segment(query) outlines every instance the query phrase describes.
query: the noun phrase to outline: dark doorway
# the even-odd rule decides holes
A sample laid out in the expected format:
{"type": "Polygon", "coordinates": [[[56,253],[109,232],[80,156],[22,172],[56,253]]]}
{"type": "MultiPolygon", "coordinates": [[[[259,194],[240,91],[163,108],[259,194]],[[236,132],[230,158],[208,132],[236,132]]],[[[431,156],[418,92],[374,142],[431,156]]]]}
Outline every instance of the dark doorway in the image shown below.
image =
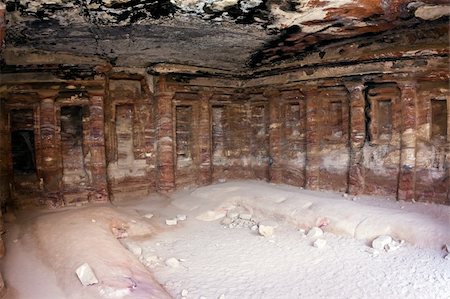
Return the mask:
{"type": "Polygon", "coordinates": [[[12,148],[13,166],[14,174],[32,174],[36,172],[35,154],[34,137],[34,132],[31,130],[17,130],[11,132],[11,142],[12,148]]]}
{"type": "Polygon", "coordinates": [[[13,171],[15,175],[29,175],[36,174],[35,148],[34,123],[33,109],[19,109],[17,110],[12,110],[10,115],[11,119],[11,149],[13,165],[13,171]]]}
{"type": "Polygon", "coordinates": [[[40,193],[40,186],[37,173],[35,139],[36,138],[34,129],[35,125],[34,113],[33,109],[14,109],[10,111],[10,128],[12,169],[13,179],[12,190],[13,205],[19,207],[35,203],[40,193]]]}

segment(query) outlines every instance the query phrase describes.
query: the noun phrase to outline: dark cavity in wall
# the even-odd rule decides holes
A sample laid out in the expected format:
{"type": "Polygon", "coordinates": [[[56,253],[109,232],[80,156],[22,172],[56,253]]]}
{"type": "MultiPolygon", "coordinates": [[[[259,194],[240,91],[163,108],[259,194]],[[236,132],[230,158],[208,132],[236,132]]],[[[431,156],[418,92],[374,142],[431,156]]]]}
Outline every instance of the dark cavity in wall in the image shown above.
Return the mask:
{"type": "Polygon", "coordinates": [[[369,88],[367,88],[365,89],[364,98],[365,104],[364,108],[365,130],[365,142],[371,142],[372,138],[371,133],[370,135],[371,120],[372,122],[371,115],[371,111],[372,107],[371,106],[371,102],[369,98],[369,88]]]}
{"type": "Polygon", "coordinates": [[[431,134],[432,138],[441,138],[445,140],[447,138],[448,130],[448,121],[447,100],[444,99],[440,100],[434,99],[436,100],[431,100],[431,126],[432,126],[431,130],[431,134]]]}
{"type": "Polygon", "coordinates": [[[22,109],[20,110],[11,110],[11,149],[13,164],[13,170],[15,175],[26,174],[36,174],[35,151],[33,110],[29,109],[22,109]]]}
{"type": "Polygon", "coordinates": [[[192,106],[176,106],[176,137],[177,159],[177,166],[182,166],[183,162],[186,162],[192,160],[192,154],[191,150],[192,144],[192,106]]]}

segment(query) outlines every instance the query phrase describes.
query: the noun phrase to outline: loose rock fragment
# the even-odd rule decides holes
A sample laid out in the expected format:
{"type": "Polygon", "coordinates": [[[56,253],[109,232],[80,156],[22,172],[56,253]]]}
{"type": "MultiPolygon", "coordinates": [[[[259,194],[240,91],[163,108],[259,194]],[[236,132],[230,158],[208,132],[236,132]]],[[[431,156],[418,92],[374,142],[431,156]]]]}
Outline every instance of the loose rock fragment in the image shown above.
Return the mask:
{"type": "Polygon", "coordinates": [[[184,289],[181,291],[181,296],[186,297],[188,294],[189,293],[188,290],[184,289]]]}
{"type": "Polygon", "coordinates": [[[263,221],[265,222],[260,222],[258,226],[258,230],[259,234],[265,237],[270,237],[273,235],[274,231],[278,224],[272,221],[263,221]]]}
{"type": "Polygon", "coordinates": [[[387,245],[389,245],[393,240],[391,236],[385,235],[383,235],[376,238],[372,241],[372,248],[379,250],[385,250],[387,245]]]}
{"type": "Polygon", "coordinates": [[[450,260],[450,253],[445,256],[445,260],[450,260]]]}
{"type": "Polygon", "coordinates": [[[325,247],[325,246],[327,242],[325,239],[316,239],[318,240],[314,241],[313,246],[320,249],[321,248],[325,247]]]}
{"type": "Polygon", "coordinates": [[[150,213],[145,214],[143,217],[149,219],[151,219],[154,215],[150,213]]]}
{"type": "Polygon", "coordinates": [[[323,235],[323,230],[318,227],[314,227],[310,229],[307,234],[307,237],[313,238],[317,238],[323,235]]]}
{"type": "Polygon", "coordinates": [[[166,265],[173,268],[178,268],[180,265],[180,263],[178,259],[172,257],[172,258],[167,259],[165,262],[166,265]]]}
{"type": "Polygon", "coordinates": [[[76,273],[82,285],[87,286],[91,285],[99,283],[98,282],[98,280],[89,264],[85,263],[84,263],[76,269],[76,273]]]}
{"type": "Polygon", "coordinates": [[[178,221],[178,219],[176,218],[172,218],[174,219],[166,219],[165,221],[166,225],[172,226],[177,225],[178,221]]]}
{"type": "Polygon", "coordinates": [[[187,216],[182,214],[178,214],[176,218],[177,218],[177,220],[181,221],[185,221],[187,218],[187,216]]]}

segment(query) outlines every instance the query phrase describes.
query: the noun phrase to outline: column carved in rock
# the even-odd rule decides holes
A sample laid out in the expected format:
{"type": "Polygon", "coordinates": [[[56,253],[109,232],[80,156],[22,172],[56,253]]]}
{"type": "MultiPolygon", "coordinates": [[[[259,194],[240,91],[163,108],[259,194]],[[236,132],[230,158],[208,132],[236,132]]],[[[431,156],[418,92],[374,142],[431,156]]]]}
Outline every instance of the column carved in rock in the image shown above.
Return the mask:
{"type": "Polygon", "coordinates": [[[212,181],[211,156],[211,135],[210,100],[213,95],[213,92],[202,92],[199,94],[200,98],[199,125],[198,131],[199,135],[199,165],[200,169],[199,178],[199,185],[205,185],[210,184],[212,181]]]}
{"type": "Polygon", "coordinates": [[[364,162],[363,149],[365,142],[366,135],[365,120],[365,99],[364,92],[365,86],[361,83],[357,82],[355,83],[346,83],[345,85],[349,92],[350,123],[349,142],[350,159],[348,175],[348,193],[353,194],[359,194],[364,192],[365,183],[364,174],[364,162]]]}
{"type": "Polygon", "coordinates": [[[281,161],[282,157],[281,153],[282,147],[282,130],[281,107],[281,103],[280,92],[275,89],[267,89],[263,95],[269,100],[269,165],[269,180],[274,183],[282,183],[283,180],[282,175],[281,161]]]}
{"type": "Polygon", "coordinates": [[[43,186],[45,192],[45,196],[55,204],[60,200],[60,191],[62,176],[62,167],[60,159],[61,154],[58,146],[55,113],[55,103],[53,98],[44,98],[40,104],[40,128],[41,146],[40,150],[41,154],[41,166],[40,173],[43,186]]]}
{"type": "Polygon", "coordinates": [[[401,91],[401,103],[402,107],[401,114],[401,156],[399,174],[398,197],[399,200],[405,200],[410,201],[415,198],[415,180],[416,158],[416,103],[417,99],[416,86],[416,82],[402,82],[398,84],[401,91]]]}
{"type": "Polygon", "coordinates": [[[319,107],[320,109],[320,98],[317,86],[310,86],[303,89],[302,90],[306,97],[306,171],[305,176],[306,188],[312,190],[317,190],[319,187],[321,158],[320,155],[320,139],[321,137],[319,107]]]}
{"type": "Polygon", "coordinates": [[[174,91],[169,91],[166,85],[166,79],[163,77],[159,77],[156,96],[157,108],[157,151],[158,155],[157,164],[157,190],[161,192],[169,192],[173,191],[175,187],[174,160],[174,144],[173,121],[173,116],[172,103],[174,95],[174,91]]]}
{"type": "Polygon", "coordinates": [[[105,149],[104,110],[104,105],[103,96],[90,96],[90,136],[89,145],[91,157],[90,158],[90,166],[92,177],[92,192],[90,195],[90,200],[97,201],[107,201],[109,197],[107,189],[107,182],[106,159],[105,149]]]}

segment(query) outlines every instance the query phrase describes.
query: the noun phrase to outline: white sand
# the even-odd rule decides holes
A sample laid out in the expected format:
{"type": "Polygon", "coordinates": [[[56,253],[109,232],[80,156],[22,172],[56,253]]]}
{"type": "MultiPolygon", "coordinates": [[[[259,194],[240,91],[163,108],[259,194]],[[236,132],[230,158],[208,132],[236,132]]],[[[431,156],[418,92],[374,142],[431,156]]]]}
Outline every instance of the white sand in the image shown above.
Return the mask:
{"type": "Polygon", "coordinates": [[[224,183],[173,194],[172,200],[153,197],[143,201],[125,202],[116,207],[109,205],[52,211],[36,211],[19,214],[15,223],[7,224],[7,254],[0,265],[9,289],[7,298],[33,299],[96,298],[165,298],[168,294],[179,299],[184,289],[187,298],[306,298],[450,298],[450,260],[443,259],[444,253],[440,248],[444,243],[450,243],[450,207],[428,204],[413,204],[376,199],[359,198],[355,201],[335,193],[323,193],[300,190],[294,187],[273,185],[261,182],[248,181],[224,183]],[[219,221],[197,221],[198,216],[220,216],[236,206],[252,214],[255,221],[270,220],[279,223],[274,236],[266,238],[247,228],[225,228],[219,221]],[[373,254],[368,245],[373,238],[384,233],[407,241],[397,251],[373,254]],[[75,268],[84,262],[90,264],[100,281],[98,285],[83,287],[74,274],[75,268]],[[316,225],[324,225],[326,246],[320,249],[311,246],[315,240],[302,235],[298,229],[307,229],[316,225]],[[187,215],[187,219],[174,226],[166,226],[164,221],[179,214],[187,215]],[[170,267],[164,263],[168,258],[176,258],[181,262],[179,267],[170,267]],[[121,242],[131,248],[139,247],[140,259],[122,246],[121,242]],[[152,263],[141,264],[142,256],[151,257],[152,263]],[[150,220],[142,216],[149,213],[155,214],[150,220]]]}

